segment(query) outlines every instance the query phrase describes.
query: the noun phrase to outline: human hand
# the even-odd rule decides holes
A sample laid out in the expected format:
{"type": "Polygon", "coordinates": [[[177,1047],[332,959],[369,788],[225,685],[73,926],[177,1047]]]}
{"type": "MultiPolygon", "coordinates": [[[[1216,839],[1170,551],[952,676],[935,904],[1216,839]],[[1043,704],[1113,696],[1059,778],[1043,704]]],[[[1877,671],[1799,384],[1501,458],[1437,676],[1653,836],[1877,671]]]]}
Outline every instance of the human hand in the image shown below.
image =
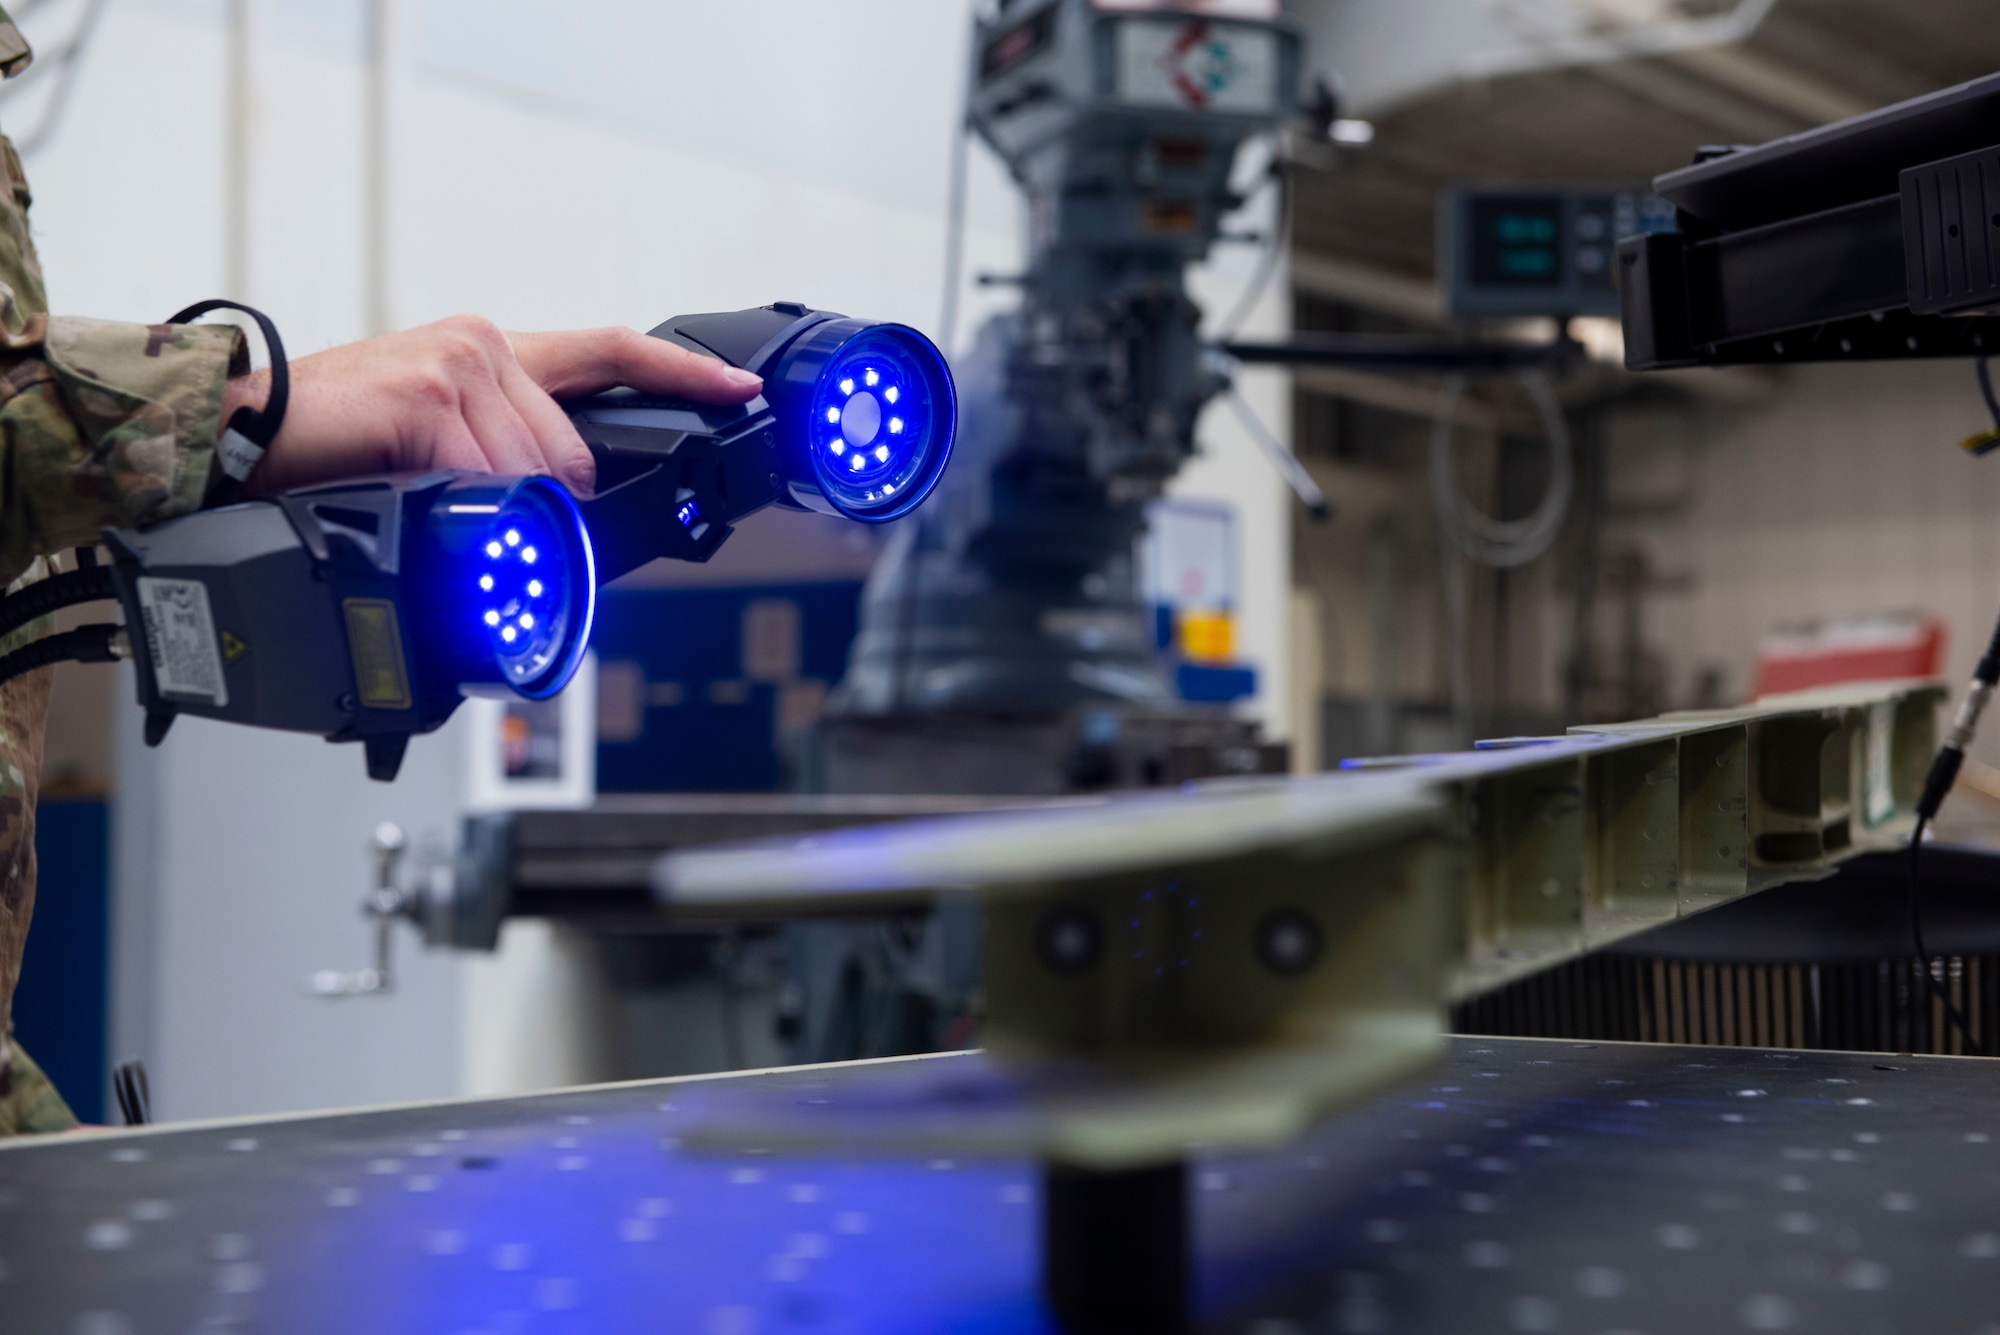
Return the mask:
{"type": "MultiPolygon", "coordinates": [[[[460,315],[418,328],[338,347],[291,362],[290,402],[280,432],[248,481],[249,490],[261,494],[368,473],[456,469],[513,475],[550,474],[585,496],[595,484],[593,457],[552,396],[589,394],[620,385],[717,404],[743,403],[759,393],[762,383],[756,375],[627,328],[509,335],[482,317],[460,315]]],[[[222,419],[225,423],[239,406],[261,406],[269,393],[268,371],[231,379],[225,392],[222,419]]]]}

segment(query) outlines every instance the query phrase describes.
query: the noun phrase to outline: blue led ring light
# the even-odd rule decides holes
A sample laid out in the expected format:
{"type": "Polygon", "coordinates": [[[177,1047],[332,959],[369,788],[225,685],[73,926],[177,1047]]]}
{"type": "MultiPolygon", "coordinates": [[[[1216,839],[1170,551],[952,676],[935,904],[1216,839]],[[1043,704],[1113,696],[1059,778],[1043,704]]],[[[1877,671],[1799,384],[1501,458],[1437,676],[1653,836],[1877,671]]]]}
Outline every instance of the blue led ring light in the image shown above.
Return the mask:
{"type": "Polygon", "coordinates": [[[791,493],[801,504],[867,522],[885,522],[914,510],[934,489],[949,458],[956,431],[957,396],[942,354],[924,335],[906,326],[837,318],[809,329],[780,358],[767,390],[780,412],[793,461],[791,493]]]}
{"type": "MultiPolygon", "coordinates": [[[[463,561],[463,604],[478,623],[474,635],[485,643],[506,687],[528,699],[545,699],[558,693],[572,678],[588,647],[595,607],[596,579],[591,542],[579,509],[565,488],[545,478],[530,478],[513,487],[495,507],[479,507],[492,515],[463,561]]],[[[453,507],[462,513],[475,507],[453,507]]]]}

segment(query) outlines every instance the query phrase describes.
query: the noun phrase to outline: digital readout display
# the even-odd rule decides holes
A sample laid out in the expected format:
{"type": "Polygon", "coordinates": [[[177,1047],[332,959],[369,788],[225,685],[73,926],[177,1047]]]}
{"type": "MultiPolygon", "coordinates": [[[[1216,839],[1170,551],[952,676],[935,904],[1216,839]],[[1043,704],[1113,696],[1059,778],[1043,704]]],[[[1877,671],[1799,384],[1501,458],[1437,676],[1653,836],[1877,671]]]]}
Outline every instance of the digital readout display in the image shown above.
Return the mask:
{"type": "Polygon", "coordinates": [[[1564,202],[1560,197],[1482,197],[1471,202],[1471,276],[1476,284],[1506,286],[1544,286],[1563,281],[1566,248],[1564,202]]]}

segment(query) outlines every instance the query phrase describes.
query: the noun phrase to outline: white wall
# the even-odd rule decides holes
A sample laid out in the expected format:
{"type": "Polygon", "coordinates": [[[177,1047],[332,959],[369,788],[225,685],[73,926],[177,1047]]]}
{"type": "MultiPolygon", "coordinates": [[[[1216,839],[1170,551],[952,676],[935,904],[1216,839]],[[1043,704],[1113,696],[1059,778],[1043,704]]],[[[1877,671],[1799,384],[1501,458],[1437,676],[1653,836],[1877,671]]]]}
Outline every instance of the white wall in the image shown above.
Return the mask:
{"type": "MultiPolygon", "coordinates": [[[[932,328],[939,312],[950,126],[956,121],[969,5],[961,0],[675,0],[410,0],[413,70],[396,124],[390,259],[393,322],[404,326],[470,308],[517,327],[656,322],[672,313],[794,299],[932,328]]],[[[454,960],[407,958],[399,997],[328,1004],[301,995],[311,969],[361,964],[366,942],[357,907],[370,870],[364,842],[375,821],[391,817],[417,833],[451,831],[460,793],[459,743],[447,734],[415,741],[404,777],[391,788],[367,782],[357,750],[183,720],[160,751],[142,749],[128,683],[119,690],[116,1054],[147,1058],[163,1115],[174,1118],[444,1095],[461,1088],[461,992],[454,960]]],[[[225,9],[219,2],[122,0],[108,7],[56,140],[32,159],[37,235],[57,310],[151,321],[198,297],[225,294],[225,9]]],[[[364,333],[363,207],[364,11],[358,0],[263,0],[264,40],[257,55],[247,291],[227,293],[266,306],[298,355],[364,333]]],[[[1015,196],[984,154],[974,154],[967,270],[1012,270],[1018,254],[1015,196]]],[[[27,26],[43,47],[59,41],[79,7],[57,0],[27,26]]],[[[0,116],[16,134],[32,125],[39,93],[11,102],[0,116]]]]}
{"type": "MultiPolygon", "coordinates": [[[[1288,486],[1228,405],[1218,399],[1210,404],[1197,425],[1200,454],[1171,483],[1172,494],[1225,501],[1235,509],[1238,531],[1237,657],[1257,668],[1259,690],[1238,711],[1263,723],[1268,737],[1281,740],[1292,735],[1292,622],[1290,604],[1294,502],[1288,486]]],[[[1212,334],[1235,307],[1251,279],[1259,257],[1256,247],[1224,244],[1190,274],[1191,294],[1207,315],[1206,331],[1212,334]]],[[[1238,391],[1270,433],[1289,447],[1292,429],[1289,374],[1277,368],[1247,368],[1239,375],[1238,391]]],[[[1290,333],[1290,277],[1282,262],[1238,331],[1245,338],[1282,340],[1290,333]]],[[[1273,191],[1232,221],[1233,230],[1268,232],[1275,218],[1273,191]]],[[[1244,149],[1244,167],[1261,158],[1262,147],[1255,144],[1244,149]]]]}
{"type": "Polygon", "coordinates": [[[1761,406],[1729,415],[1624,417],[1613,425],[1611,466],[1618,496],[1671,495],[1692,465],[1694,503],[1684,515],[1668,522],[1621,525],[1612,536],[1643,543],[1658,573],[1686,577],[1685,591],[1658,598],[1647,635],[1667,653],[1672,697],[1685,700],[1701,670],[1718,667],[1733,698],[1747,692],[1758,640],[1783,624],[1870,612],[1917,610],[1939,614],[1950,624],[1949,673],[1962,682],[1988,640],[2000,596],[2000,460],[1972,458],[1957,443],[1989,425],[1967,362],[1947,361],[1800,368],[1786,373],[1781,389],[1761,406]]]}

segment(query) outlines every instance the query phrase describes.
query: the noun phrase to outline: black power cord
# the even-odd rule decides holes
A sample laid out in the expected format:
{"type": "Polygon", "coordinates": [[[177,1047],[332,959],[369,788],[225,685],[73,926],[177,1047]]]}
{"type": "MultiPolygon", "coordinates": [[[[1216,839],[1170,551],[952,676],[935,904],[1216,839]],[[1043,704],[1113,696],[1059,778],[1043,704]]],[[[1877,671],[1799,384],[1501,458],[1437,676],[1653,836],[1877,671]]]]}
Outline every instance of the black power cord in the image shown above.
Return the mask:
{"type": "Polygon", "coordinates": [[[1975,360],[1975,373],[1982,396],[1994,423],[1993,429],[1973,436],[1964,441],[1962,446],[1968,453],[1982,457],[2000,448],[2000,395],[1996,395],[1987,358],[1982,356],[1975,360]]]}
{"type": "Polygon", "coordinates": [[[1984,1046],[1972,1033],[1967,1019],[1955,1002],[1945,984],[1932,970],[1930,953],[1926,945],[1922,929],[1920,856],[1922,839],[1929,820],[1921,816],[1908,845],[1908,869],[1910,928],[1917,966],[1930,992],[1942,1006],[1951,1024],[1958,1032],[1968,1053],[1983,1056],[1988,1055],[1984,1046]]]}
{"type": "Polygon", "coordinates": [[[114,662],[126,657],[123,625],[104,623],[84,626],[73,630],[44,637],[0,658],[0,685],[43,667],[65,662],[114,662]]]}
{"type": "MultiPolygon", "coordinates": [[[[1942,1006],[1970,1052],[1986,1056],[1986,1046],[1974,1040],[1965,1017],[1951,997],[1943,981],[1934,974],[1922,929],[1921,845],[1923,837],[1955,783],[1982,714],[2000,678],[2000,622],[1996,624],[1985,651],[1975,667],[1972,682],[1942,746],[1932,762],[1916,808],[1917,821],[1908,844],[1908,892],[1911,938],[1918,968],[1932,994],[1942,1006]]],[[[1996,393],[1986,356],[1975,359],[1975,374],[1982,398],[1995,423],[1995,429],[1964,441],[1963,449],[1979,457],[2000,448],[2000,396],[1996,393]]]]}
{"type": "Polygon", "coordinates": [[[74,605],[110,599],[116,596],[111,569],[103,566],[94,566],[57,574],[28,585],[15,593],[0,600],[0,639],[40,617],[74,605]]]}
{"type": "Polygon", "coordinates": [[[1996,624],[1988,646],[1975,667],[1972,682],[1948,733],[1929,770],[1916,808],[1917,822],[1909,843],[1908,870],[1912,942],[1918,967],[1934,996],[1939,1000],[1970,1051],[1985,1056],[1985,1046],[1975,1041],[1965,1018],[1942,981],[1934,975],[1922,932],[1920,859],[1922,838],[1954,785],[1983,712],[2000,678],[2000,624],[1996,624]]]}
{"type": "Polygon", "coordinates": [[[118,1064],[112,1072],[113,1089],[126,1126],[141,1126],[151,1123],[149,1082],[143,1062],[137,1058],[118,1064]]]}

